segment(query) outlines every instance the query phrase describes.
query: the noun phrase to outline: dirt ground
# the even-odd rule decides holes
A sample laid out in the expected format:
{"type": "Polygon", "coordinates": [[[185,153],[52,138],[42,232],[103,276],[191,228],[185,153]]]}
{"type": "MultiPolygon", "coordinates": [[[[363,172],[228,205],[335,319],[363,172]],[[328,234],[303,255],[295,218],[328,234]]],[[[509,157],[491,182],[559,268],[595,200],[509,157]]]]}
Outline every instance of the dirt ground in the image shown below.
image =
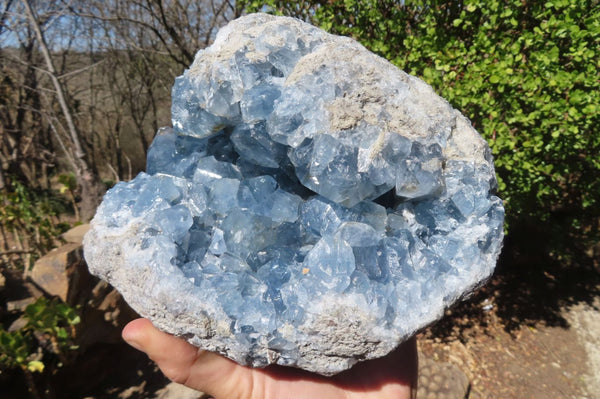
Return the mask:
{"type": "Polygon", "coordinates": [[[538,399],[555,398],[600,398],[600,272],[598,251],[589,253],[566,265],[543,256],[524,257],[517,253],[511,253],[510,246],[502,255],[495,277],[468,300],[448,312],[446,317],[421,334],[419,341],[421,352],[428,356],[457,365],[467,374],[471,383],[469,398],[477,399],[492,398],[538,399]]]}
{"type": "Polygon", "coordinates": [[[513,242],[528,242],[528,253],[521,252],[507,240],[494,277],[468,300],[447,312],[447,316],[420,335],[419,345],[424,354],[456,364],[467,374],[471,382],[469,398],[579,398],[600,399],[600,248],[574,252],[568,261],[551,255],[544,238],[532,233],[524,232],[522,236],[511,236],[513,242]]]}
{"type": "Polygon", "coordinates": [[[587,372],[582,375],[583,382],[587,392],[587,397],[592,398],[596,398],[600,397],[600,299],[597,297],[592,306],[580,304],[569,311],[568,316],[572,327],[577,333],[579,341],[585,349],[587,357],[587,372]]]}
{"type": "Polygon", "coordinates": [[[597,380],[598,360],[598,340],[600,336],[600,312],[597,308],[582,305],[565,313],[565,317],[574,321],[567,327],[561,327],[540,325],[536,327],[526,326],[508,333],[500,322],[491,314],[489,323],[485,328],[475,326],[464,332],[463,339],[441,339],[426,332],[419,337],[419,347],[422,353],[434,359],[452,363],[460,367],[469,377],[471,384],[469,398],[475,399],[500,398],[536,399],[557,398],[600,398],[600,387],[597,380]]]}

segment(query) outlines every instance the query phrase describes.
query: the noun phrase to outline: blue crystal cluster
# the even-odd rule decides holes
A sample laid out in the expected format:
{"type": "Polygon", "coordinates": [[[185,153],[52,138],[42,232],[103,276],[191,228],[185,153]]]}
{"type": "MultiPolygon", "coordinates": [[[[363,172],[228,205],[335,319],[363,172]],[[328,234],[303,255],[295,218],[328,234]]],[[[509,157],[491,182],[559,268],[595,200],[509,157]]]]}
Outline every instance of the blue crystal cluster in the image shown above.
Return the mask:
{"type": "MultiPolygon", "coordinates": [[[[284,23],[272,17],[256,16],[235,26],[236,31],[262,24],[262,32],[243,35],[236,51],[223,51],[223,43],[234,28],[226,28],[213,47],[200,51],[193,66],[177,79],[173,90],[173,127],[160,130],[148,151],[147,170],[130,182],[117,184],[106,196],[94,221],[96,230],[105,229],[112,238],[132,229],[136,232],[127,249],[128,264],[151,266],[160,277],[150,285],[171,284],[174,291],[194,295],[187,299],[181,294],[164,306],[167,311],[191,318],[189,302],[204,304],[208,317],[225,323],[224,344],[204,345],[246,364],[261,366],[273,363],[302,366],[302,346],[312,339],[305,331],[332,302],[344,303],[370,321],[361,327],[391,341],[388,351],[416,330],[436,319],[445,308],[490,275],[501,245],[504,213],[501,200],[493,195],[495,180],[490,154],[480,154],[480,161],[448,155],[454,124],[453,110],[440,99],[444,112],[422,110],[419,101],[408,99],[414,79],[389,65],[391,82],[377,77],[379,91],[394,108],[396,98],[407,110],[430,118],[424,134],[416,134],[408,128],[393,128],[384,103],[373,118],[357,118],[343,114],[345,99],[361,97],[360,87],[353,84],[356,65],[335,58],[304,73],[299,63],[335,39],[330,35],[300,22],[284,23]]],[[[358,44],[345,39],[335,45],[341,53],[354,49],[358,44]]],[[[374,99],[358,100],[362,112],[378,102],[374,99]]],[[[367,359],[365,352],[339,355],[367,359]]]]}

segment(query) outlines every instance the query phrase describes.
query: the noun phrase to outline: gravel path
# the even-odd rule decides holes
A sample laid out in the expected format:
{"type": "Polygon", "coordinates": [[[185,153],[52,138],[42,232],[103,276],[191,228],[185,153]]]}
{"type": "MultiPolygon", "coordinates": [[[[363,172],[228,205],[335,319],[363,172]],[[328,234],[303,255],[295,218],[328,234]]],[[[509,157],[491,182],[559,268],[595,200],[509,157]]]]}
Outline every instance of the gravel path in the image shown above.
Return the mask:
{"type": "Polygon", "coordinates": [[[580,304],[574,307],[568,312],[567,316],[572,328],[576,333],[581,344],[584,347],[587,354],[587,360],[588,372],[582,376],[588,398],[600,398],[600,299],[596,298],[594,305],[580,304]]]}

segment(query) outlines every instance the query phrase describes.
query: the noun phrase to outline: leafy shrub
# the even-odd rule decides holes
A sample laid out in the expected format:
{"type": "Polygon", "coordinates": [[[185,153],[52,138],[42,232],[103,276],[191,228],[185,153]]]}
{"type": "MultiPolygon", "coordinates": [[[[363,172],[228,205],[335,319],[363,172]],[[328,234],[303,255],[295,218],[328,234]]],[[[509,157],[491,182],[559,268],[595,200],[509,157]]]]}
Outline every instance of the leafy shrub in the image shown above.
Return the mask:
{"type": "Polygon", "coordinates": [[[74,343],[75,327],[80,321],[80,317],[74,309],[58,300],[49,300],[41,296],[33,303],[27,306],[22,316],[26,321],[24,327],[11,332],[4,330],[0,325],[0,369],[21,369],[25,374],[30,389],[34,396],[38,395],[32,373],[43,373],[49,365],[53,367],[60,366],[67,361],[66,352],[77,349],[74,343]]]}
{"type": "Polygon", "coordinates": [[[47,192],[38,192],[23,185],[18,180],[13,180],[9,188],[0,192],[0,231],[5,250],[10,254],[17,255],[19,260],[13,262],[12,266],[17,265],[25,269],[31,266],[31,262],[55,246],[57,236],[69,228],[68,224],[58,222],[56,215],[67,210],[62,199],[47,192]],[[12,242],[17,249],[11,249],[7,243],[12,242]]]}
{"type": "Polygon", "coordinates": [[[43,357],[43,352],[37,349],[44,347],[46,351],[62,358],[65,351],[78,348],[72,344],[75,333],[75,326],[80,322],[80,318],[75,309],[57,300],[51,300],[41,297],[26,307],[23,316],[27,321],[23,328],[9,332],[0,327],[0,367],[10,368],[19,367],[33,371],[43,371],[44,365],[41,361],[43,357]],[[44,345],[45,341],[49,341],[50,345],[44,345]]]}
{"type": "Polygon", "coordinates": [[[71,338],[75,336],[75,325],[79,324],[80,318],[75,309],[64,303],[57,300],[49,300],[41,296],[36,302],[27,306],[24,313],[27,320],[26,326],[24,327],[26,331],[34,331],[48,336],[53,342],[53,351],[58,354],[67,349],[76,349],[71,342],[71,338]]]}
{"type": "Polygon", "coordinates": [[[0,329],[0,367],[7,368],[14,368],[19,367],[28,369],[31,371],[37,371],[41,370],[38,366],[40,361],[35,359],[35,352],[32,353],[32,337],[20,331],[7,332],[3,329],[0,329]]]}

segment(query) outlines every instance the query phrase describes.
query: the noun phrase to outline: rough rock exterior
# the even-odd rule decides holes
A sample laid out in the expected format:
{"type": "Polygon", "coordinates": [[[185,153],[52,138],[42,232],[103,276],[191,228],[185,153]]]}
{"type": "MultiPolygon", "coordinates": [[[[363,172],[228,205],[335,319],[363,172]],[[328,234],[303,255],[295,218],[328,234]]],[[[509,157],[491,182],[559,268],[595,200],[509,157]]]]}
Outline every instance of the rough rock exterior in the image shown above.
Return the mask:
{"type": "Polygon", "coordinates": [[[335,374],[362,360],[384,356],[421,328],[440,318],[444,309],[485,281],[492,272],[501,247],[504,211],[501,200],[493,195],[496,183],[489,147],[465,118],[422,81],[398,69],[349,38],[337,37],[294,19],[255,14],[233,21],[219,32],[213,45],[199,52],[191,68],[175,81],[172,110],[173,128],[161,129],[149,150],[147,170],[128,183],[120,183],[107,194],[83,243],[90,270],[118,288],[132,307],[163,330],[181,336],[197,346],[226,355],[241,364],[260,367],[273,363],[298,367],[326,375],[335,374]]]}

